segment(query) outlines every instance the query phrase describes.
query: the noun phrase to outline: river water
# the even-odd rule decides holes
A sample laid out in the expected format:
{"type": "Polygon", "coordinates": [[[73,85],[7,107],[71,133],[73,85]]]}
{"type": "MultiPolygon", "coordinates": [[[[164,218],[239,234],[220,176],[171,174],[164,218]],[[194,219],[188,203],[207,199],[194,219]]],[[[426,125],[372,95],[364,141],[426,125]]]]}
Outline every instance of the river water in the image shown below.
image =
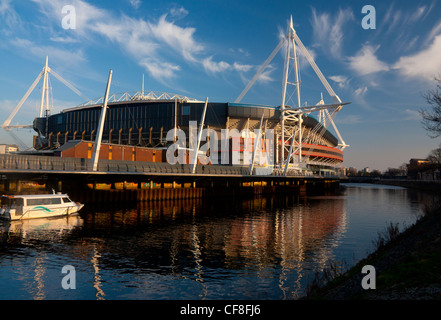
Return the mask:
{"type": "Polygon", "coordinates": [[[414,223],[427,205],[436,200],[434,195],[398,187],[363,184],[346,184],[336,194],[322,196],[271,196],[252,199],[220,199],[152,202],[129,205],[85,205],[80,215],[66,218],[30,220],[16,223],[0,222],[0,299],[78,299],[93,300],[166,299],[181,300],[269,299],[273,300],[296,299],[302,296],[314,276],[332,263],[347,269],[374,250],[374,242],[390,223],[397,223],[401,229],[414,223]],[[67,276],[75,289],[62,288],[67,276]],[[65,266],[71,269],[62,273],[65,266]]]}

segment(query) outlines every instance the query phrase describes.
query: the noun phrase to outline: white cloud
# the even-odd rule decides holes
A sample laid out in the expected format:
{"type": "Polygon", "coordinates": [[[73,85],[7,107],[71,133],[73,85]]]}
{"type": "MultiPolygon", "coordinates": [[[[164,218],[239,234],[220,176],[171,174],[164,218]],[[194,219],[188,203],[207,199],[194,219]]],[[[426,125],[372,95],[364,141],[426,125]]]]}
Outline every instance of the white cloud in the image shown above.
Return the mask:
{"type": "Polygon", "coordinates": [[[45,46],[39,45],[27,39],[17,38],[10,41],[10,44],[15,47],[19,50],[25,50],[29,53],[40,58],[43,62],[47,55],[49,55],[49,59],[56,64],[61,65],[77,65],[86,61],[83,51],[80,49],[73,50],[67,49],[61,49],[57,47],[51,46],[45,46]]]}
{"type": "Polygon", "coordinates": [[[175,65],[171,63],[158,61],[153,59],[147,58],[140,62],[140,65],[144,66],[150,73],[153,77],[161,81],[162,83],[165,79],[169,79],[172,78],[176,76],[176,72],[181,70],[181,68],[177,65],[175,65]]]}
{"type": "MultiPolygon", "coordinates": [[[[159,80],[174,77],[181,67],[170,60],[175,60],[181,57],[186,61],[197,62],[196,55],[203,51],[204,47],[194,39],[195,28],[179,26],[175,23],[167,20],[167,14],[162,15],[157,22],[131,18],[123,14],[119,17],[107,10],[101,9],[81,0],[71,0],[76,12],[76,30],[69,30],[70,37],[51,36],[52,40],[68,42],[74,42],[77,38],[82,41],[87,40],[91,43],[96,40],[96,36],[101,36],[115,43],[130,55],[154,77],[159,80]],[[171,59],[172,54],[170,49],[179,55],[171,59]]],[[[40,5],[41,12],[55,23],[59,24],[63,17],[61,13],[63,5],[59,0],[32,0],[40,5]]],[[[183,8],[174,8],[170,11],[172,16],[184,16],[188,12],[183,8]]],[[[135,7],[140,5],[141,1],[129,1],[135,7]]]]}
{"type": "Polygon", "coordinates": [[[142,2],[140,1],[142,0],[128,0],[131,6],[135,8],[136,9],[138,9],[142,2]]]}
{"type": "Polygon", "coordinates": [[[261,73],[256,81],[261,83],[272,82],[276,80],[271,76],[271,75],[276,68],[271,65],[268,65],[266,69],[261,73]]]}
{"type": "Polygon", "coordinates": [[[388,65],[380,60],[376,57],[375,52],[378,50],[379,46],[375,48],[370,45],[365,44],[354,57],[348,57],[349,63],[349,67],[360,75],[365,75],[374,73],[382,71],[388,71],[389,69],[388,65]]]}
{"type": "Polygon", "coordinates": [[[431,30],[427,36],[425,42],[426,45],[428,45],[433,41],[435,37],[441,33],[441,19],[431,30]]]}
{"type": "Polygon", "coordinates": [[[238,48],[238,52],[246,56],[246,57],[250,56],[249,52],[241,48],[238,48]]]}
{"type": "Polygon", "coordinates": [[[12,10],[10,4],[13,1],[11,0],[1,0],[0,3],[0,14],[2,14],[2,15],[12,10]]]}
{"type": "Polygon", "coordinates": [[[319,45],[329,52],[335,57],[340,58],[341,56],[342,45],[344,38],[344,26],[347,22],[355,20],[354,15],[351,9],[340,9],[335,17],[333,17],[328,13],[318,14],[314,7],[312,10],[312,24],[314,39],[317,40],[319,45]]]}
{"type": "Polygon", "coordinates": [[[337,83],[340,88],[344,88],[349,84],[350,80],[345,76],[340,75],[337,75],[333,76],[329,76],[328,78],[337,83]]]}
{"type": "Polygon", "coordinates": [[[183,7],[172,7],[174,8],[170,9],[170,15],[176,18],[180,19],[188,15],[189,12],[183,7]]]}
{"type": "Polygon", "coordinates": [[[215,62],[212,59],[212,57],[209,57],[202,60],[202,62],[203,66],[207,72],[217,73],[218,72],[223,72],[227,70],[231,69],[231,65],[225,61],[215,62]]]}
{"type": "Polygon", "coordinates": [[[217,73],[222,72],[234,70],[240,72],[247,72],[251,69],[254,68],[252,67],[254,66],[241,64],[235,61],[232,65],[224,61],[222,61],[216,62],[212,60],[212,56],[209,57],[202,60],[202,64],[204,68],[207,72],[213,73],[217,73]]]}
{"type": "Polygon", "coordinates": [[[18,29],[20,29],[22,25],[20,18],[14,9],[11,5],[12,0],[0,0],[0,29],[2,33],[7,35],[18,29]],[[4,25],[4,27],[1,26],[4,25]]]}
{"type": "MultiPolygon", "coordinates": [[[[111,15],[105,10],[96,7],[82,0],[71,0],[69,4],[75,8],[75,14],[76,30],[70,30],[73,36],[88,37],[88,33],[97,22],[108,19],[111,20],[111,15]]],[[[63,7],[67,4],[62,1],[56,0],[31,0],[36,3],[39,4],[40,10],[43,15],[51,19],[59,27],[61,27],[61,22],[65,16],[62,12],[63,7]]]]}
{"type": "Polygon", "coordinates": [[[157,56],[160,45],[157,40],[153,38],[149,24],[142,20],[136,20],[123,15],[117,24],[105,22],[97,22],[92,28],[97,33],[120,45],[122,49],[126,51],[136,59],[140,61],[147,57],[152,58],[157,56]]]}
{"type": "Polygon", "coordinates": [[[234,61],[233,68],[236,70],[242,72],[247,72],[254,67],[251,65],[246,65],[235,62],[234,61]]]}
{"type": "MultiPolygon", "coordinates": [[[[85,56],[82,50],[96,42],[103,42],[102,39],[107,40],[125,52],[141,66],[146,69],[151,76],[160,81],[176,77],[182,69],[181,64],[186,62],[202,68],[211,73],[223,72],[232,70],[241,73],[248,71],[253,67],[236,62],[214,62],[211,57],[207,57],[207,50],[203,44],[195,38],[196,28],[180,26],[176,21],[188,15],[188,11],[184,7],[175,5],[166,13],[155,20],[138,19],[122,14],[118,15],[107,9],[102,9],[84,0],[71,0],[69,4],[75,7],[76,15],[76,29],[59,31],[63,18],[62,9],[65,3],[59,0],[31,0],[39,6],[41,27],[49,35],[45,40],[49,39],[53,42],[49,45],[41,40],[23,36],[19,39],[8,39],[16,46],[23,46],[25,40],[29,41],[32,53],[40,55],[49,54],[51,61],[53,53],[62,59],[62,52],[66,51],[66,59],[77,53],[78,55],[75,60],[85,60],[85,56]],[[69,52],[68,45],[79,43],[83,46],[73,47],[69,52]],[[62,45],[61,49],[57,49],[56,45],[62,45]]],[[[10,0],[0,0],[0,10],[5,11],[9,8],[10,0]]],[[[142,4],[140,0],[127,0],[135,8],[142,4]]]]}
{"type": "Polygon", "coordinates": [[[418,7],[414,12],[409,18],[410,21],[416,21],[420,19],[425,14],[427,7],[428,6],[421,6],[423,7],[418,7]]]}
{"type": "Polygon", "coordinates": [[[359,88],[354,91],[354,95],[357,97],[364,96],[367,91],[368,91],[368,87],[364,86],[359,88]]]}
{"type": "Polygon", "coordinates": [[[194,39],[194,34],[197,29],[189,27],[185,28],[180,27],[173,23],[166,20],[166,15],[162,15],[157,24],[149,23],[149,26],[154,36],[159,40],[167,44],[172,48],[181,53],[183,57],[187,60],[191,61],[195,61],[194,55],[202,51],[205,48],[194,39]]]}
{"type": "Polygon", "coordinates": [[[386,34],[390,34],[396,27],[398,27],[399,23],[403,21],[405,19],[403,19],[401,11],[394,8],[394,3],[392,3],[385,15],[383,21],[382,26],[387,26],[387,30],[385,32],[386,34]]]}
{"type": "Polygon", "coordinates": [[[382,22],[378,25],[388,29],[384,31],[380,30],[386,34],[391,34],[392,31],[396,32],[398,28],[399,33],[404,33],[404,28],[413,28],[413,24],[422,22],[432,10],[434,3],[430,5],[424,5],[412,10],[406,12],[399,9],[400,8],[395,8],[395,3],[391,3],[391,4],[386,12],[383,16],[382,22]]]}
{"type": "Polygon", "coordinates": [[[441,34],[436,36],[430,46],[413,55],[401,57],[393,66],[393,68],[398,70],[402,75],[409,77],[414,77],[423,79],[431,81],[441,72],[441,34]]]}

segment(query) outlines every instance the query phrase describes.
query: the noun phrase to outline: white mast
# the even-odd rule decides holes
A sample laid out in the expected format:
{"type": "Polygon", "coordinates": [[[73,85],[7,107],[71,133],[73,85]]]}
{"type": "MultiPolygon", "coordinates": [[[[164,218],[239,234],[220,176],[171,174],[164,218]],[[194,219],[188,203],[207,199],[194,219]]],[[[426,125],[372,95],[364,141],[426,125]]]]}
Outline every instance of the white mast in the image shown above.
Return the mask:
{"type": "Polygon", "coordinates": [[[206,97],[205,103],[202,116],[201,118],[201,122],[198,135],[197,138],[197,144],[195,147],[193,158],[193,162],[192,173],[195,173],[195,171],[197,163],[198,156],[201,138],[202,136],[202,132],[204,125],[205,121],[205,117],[208,103],[208,97],[206,97]]]}
{"type": "MultiPolygon", "coordinates": [[[[295,83],[297,95],[297,106],[300,110],[301,105],[300,96],[300,85],[299,78],[298,61],[296,51],[296,45],[294,39],[295,31],[293,27],[292,16],[290,18],[290,41],[292,41],[294,61],[295,75],[295,83]]],[[[298,127],[299,131],[298,144],[298,163],[301,171],[302,159],[302,152],[303,126],[302,128],[303,122],[303,114],[298,115],[298,127]]],[[[295,135],[291,138],[295,140],[295,135]]]]}
{"type": "Polygon", "coordinates": [[[92,171],[97,171],[97,168],[102,137],[105,119],[107,108],[108,95],[112,76],[112,70],[110,70],[107,84],[103,100],[103,106],[102,108],[98,126],[98,131],[93,151],[91,165],[92,163],[92,171]]]}
{"type": "MultiPolygon", "coordinates": [[[[43,115],[43,111],[45,96],[47,97],[46,89],[47,80],[48,76],[48,56],[46,56],[46,62],[42,72],[43,74],[43,84],[41,96],[40,110],[39,117],[41,118],[43,115]]],[[[46,97],[46,101],[47,99],[46,97]]]]}
{"type": "Polygon", "coordinates": [[[298,131],[298,142],[295,151],[298,151],[298,162],[299,168],[301,171],[302,149],[302,114],[297,114],[295,115],[291,112],[292,108],[286,108],[286,97],[288,85],[293,85],[296,87],[297,105],[297,109],[301,109],[300,89],[299,72],[295,38],[295,31],[293,27],[292,16],[290,18],[290,23],[286,39],[287,43],[284,67],[284,74],[282,88],[281,122],[281,159],[280,166],[285,166],[285,151],[288,151],[288,159],[286,159],[286,164],[291,160],[290,158],[295,154],[292,151],[294,144],[290,142],[289,151],[287,149],[287,142],[290,140],[285,138],[286,133],[294,140],[297,130],[290,130],[286,127],[285,122],[286,120],[297,121],[298,131]],[[291,60],[293,61],[295,81],[294,83],[288,81],[291,60]],[[289,130],[289,133],[284,131],[287,131],[285,129],[289,130]]]}

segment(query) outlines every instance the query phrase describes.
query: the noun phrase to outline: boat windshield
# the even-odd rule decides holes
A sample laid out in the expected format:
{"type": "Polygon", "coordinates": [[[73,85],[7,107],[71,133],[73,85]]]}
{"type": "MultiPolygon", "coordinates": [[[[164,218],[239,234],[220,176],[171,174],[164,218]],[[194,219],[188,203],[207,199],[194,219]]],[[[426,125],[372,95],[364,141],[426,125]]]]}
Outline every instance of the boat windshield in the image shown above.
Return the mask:
{"type": "Polygon", "coordinates": [[[8,207],[19,206],[23,206],[24,203],[23,198],[5,197],[1,197],[1,207],[8,207]]]}
{"type": "Polygon", "coordinates": [[[0,205],[2,208],[6,206],[9,206],[9,197],[3,196],[1,197],[0,198],[0,205]]]}

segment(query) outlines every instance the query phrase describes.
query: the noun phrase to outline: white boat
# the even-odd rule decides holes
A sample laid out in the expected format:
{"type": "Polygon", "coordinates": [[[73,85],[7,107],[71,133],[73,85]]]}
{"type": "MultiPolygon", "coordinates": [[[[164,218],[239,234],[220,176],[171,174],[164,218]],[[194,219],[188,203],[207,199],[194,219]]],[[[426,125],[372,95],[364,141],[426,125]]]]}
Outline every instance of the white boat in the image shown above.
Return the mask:
{"type": "Polygon", "coordinates": [[[71,215],[69,214],[77,213],[85,204],[76,203],[69,198],[67,194],[57,193],[52,194],[17,195],[5,195],[0,198],[1,203],[0,212],[0,218],[11,220],[16,220],[53,217],[71,215]]]}

